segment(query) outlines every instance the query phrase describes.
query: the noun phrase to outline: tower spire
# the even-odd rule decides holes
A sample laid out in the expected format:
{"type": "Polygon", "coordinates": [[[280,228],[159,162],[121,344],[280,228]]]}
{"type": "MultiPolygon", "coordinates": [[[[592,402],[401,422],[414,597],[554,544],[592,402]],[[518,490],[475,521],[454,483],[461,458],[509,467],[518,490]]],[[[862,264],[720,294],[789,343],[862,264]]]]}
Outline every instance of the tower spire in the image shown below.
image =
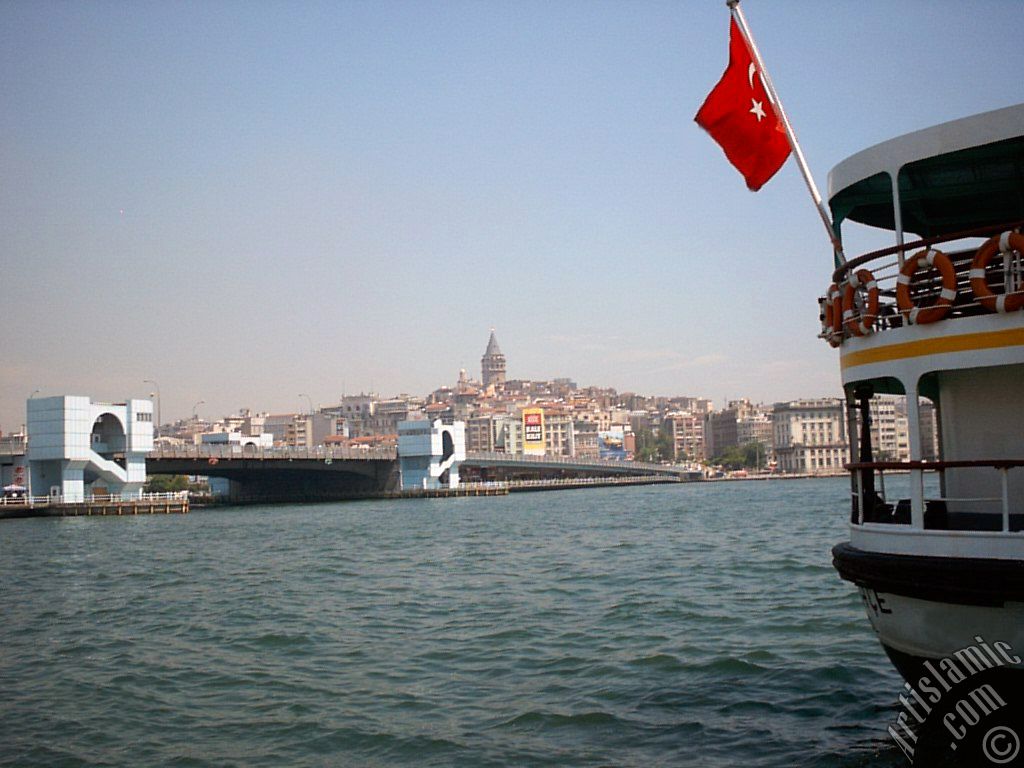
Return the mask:
{"type": "Polygon", "coordinates": [[[482,372],[482,381],[485,388],[493,384],[496,390],[504,389],[506,369],[506,360],[498,344],[494,329],[492,328],[485,352],[481,360],[482,372]]]}

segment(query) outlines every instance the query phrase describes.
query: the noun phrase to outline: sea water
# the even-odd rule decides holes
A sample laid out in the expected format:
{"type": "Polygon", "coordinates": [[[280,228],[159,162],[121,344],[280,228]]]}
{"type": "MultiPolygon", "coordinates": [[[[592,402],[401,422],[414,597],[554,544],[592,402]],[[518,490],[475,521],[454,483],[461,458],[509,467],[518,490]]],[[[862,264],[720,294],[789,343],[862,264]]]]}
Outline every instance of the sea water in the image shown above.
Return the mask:
{"type": "Polygon", "coordinates": [[[848,537],[849,481],[842,479],[705,483],[516,494],[505,497],[372,501],[311,505],[215,508],[180,516],[8,520],[0,525],[0,764],[23,766],[818,766],[903,765],[903,757],[886,735],[903,686],[870,630],[858,594],[831,567],[830,547],[848,537]]]}

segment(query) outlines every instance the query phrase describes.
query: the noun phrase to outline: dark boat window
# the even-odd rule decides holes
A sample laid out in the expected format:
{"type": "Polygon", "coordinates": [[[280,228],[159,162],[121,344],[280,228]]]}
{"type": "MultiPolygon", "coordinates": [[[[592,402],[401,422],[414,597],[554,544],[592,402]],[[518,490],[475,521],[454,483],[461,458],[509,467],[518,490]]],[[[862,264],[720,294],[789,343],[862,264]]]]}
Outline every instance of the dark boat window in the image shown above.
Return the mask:
{"type": "Polygon", "coordinates": [[[904,230],[926,238],[992,225],[1000,225],[1024,219],[1024,136],[1010,139],[924,159],[908,164],[901,169],[898,177],[902,220],[904,230]]]}

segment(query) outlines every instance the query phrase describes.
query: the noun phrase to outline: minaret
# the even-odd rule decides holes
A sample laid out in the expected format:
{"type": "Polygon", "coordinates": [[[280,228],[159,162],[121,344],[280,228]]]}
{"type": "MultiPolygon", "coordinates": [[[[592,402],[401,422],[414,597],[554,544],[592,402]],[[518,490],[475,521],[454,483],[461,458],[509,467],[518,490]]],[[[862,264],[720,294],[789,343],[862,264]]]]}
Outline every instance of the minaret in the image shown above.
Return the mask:
{"type": "Polygon", "coordinates": [[[481,361],[482,369],[482,380],[484,389],[493,384],[496,390],[504,389],[506,370],[506,360],[498,345],[493,328],[492,327],[488,344],[481,361]]]}

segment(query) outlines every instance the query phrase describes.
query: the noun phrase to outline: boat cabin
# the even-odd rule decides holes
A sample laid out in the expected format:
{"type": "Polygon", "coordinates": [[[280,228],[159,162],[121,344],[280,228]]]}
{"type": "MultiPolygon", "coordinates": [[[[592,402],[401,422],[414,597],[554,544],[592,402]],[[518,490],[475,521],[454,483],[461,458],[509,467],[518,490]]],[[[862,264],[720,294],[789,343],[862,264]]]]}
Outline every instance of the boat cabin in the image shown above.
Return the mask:
{"type": "Polygon", "coordinates": [[[852,454],[854,535],[865,548],[914,554],[1021,557],[1024,532],[1024,258],[1024,104],[939,125],[876,145],[841,162],[829,175],[829,203],[838,235],[855,224],[890,233],[892,244],[846,261],[836,255],[831,284],[819,300],[823,339],[838,349],[848,407],[852,454]],[[879,461],[871,441],[871,398],[884,394],[906,395],[910,461],[879,461]],[[939,456],[926,462],[922,439],[922,398],[935,406],[939,456]],[[911,488],[908,499],[884,498],[884,473],[910,472],[911,488]],[[925,496],[925,472],[939,473],[939,492],[925,496]],[[913,532],[933,534],[909,539],[895,534],[913,532]]]}

